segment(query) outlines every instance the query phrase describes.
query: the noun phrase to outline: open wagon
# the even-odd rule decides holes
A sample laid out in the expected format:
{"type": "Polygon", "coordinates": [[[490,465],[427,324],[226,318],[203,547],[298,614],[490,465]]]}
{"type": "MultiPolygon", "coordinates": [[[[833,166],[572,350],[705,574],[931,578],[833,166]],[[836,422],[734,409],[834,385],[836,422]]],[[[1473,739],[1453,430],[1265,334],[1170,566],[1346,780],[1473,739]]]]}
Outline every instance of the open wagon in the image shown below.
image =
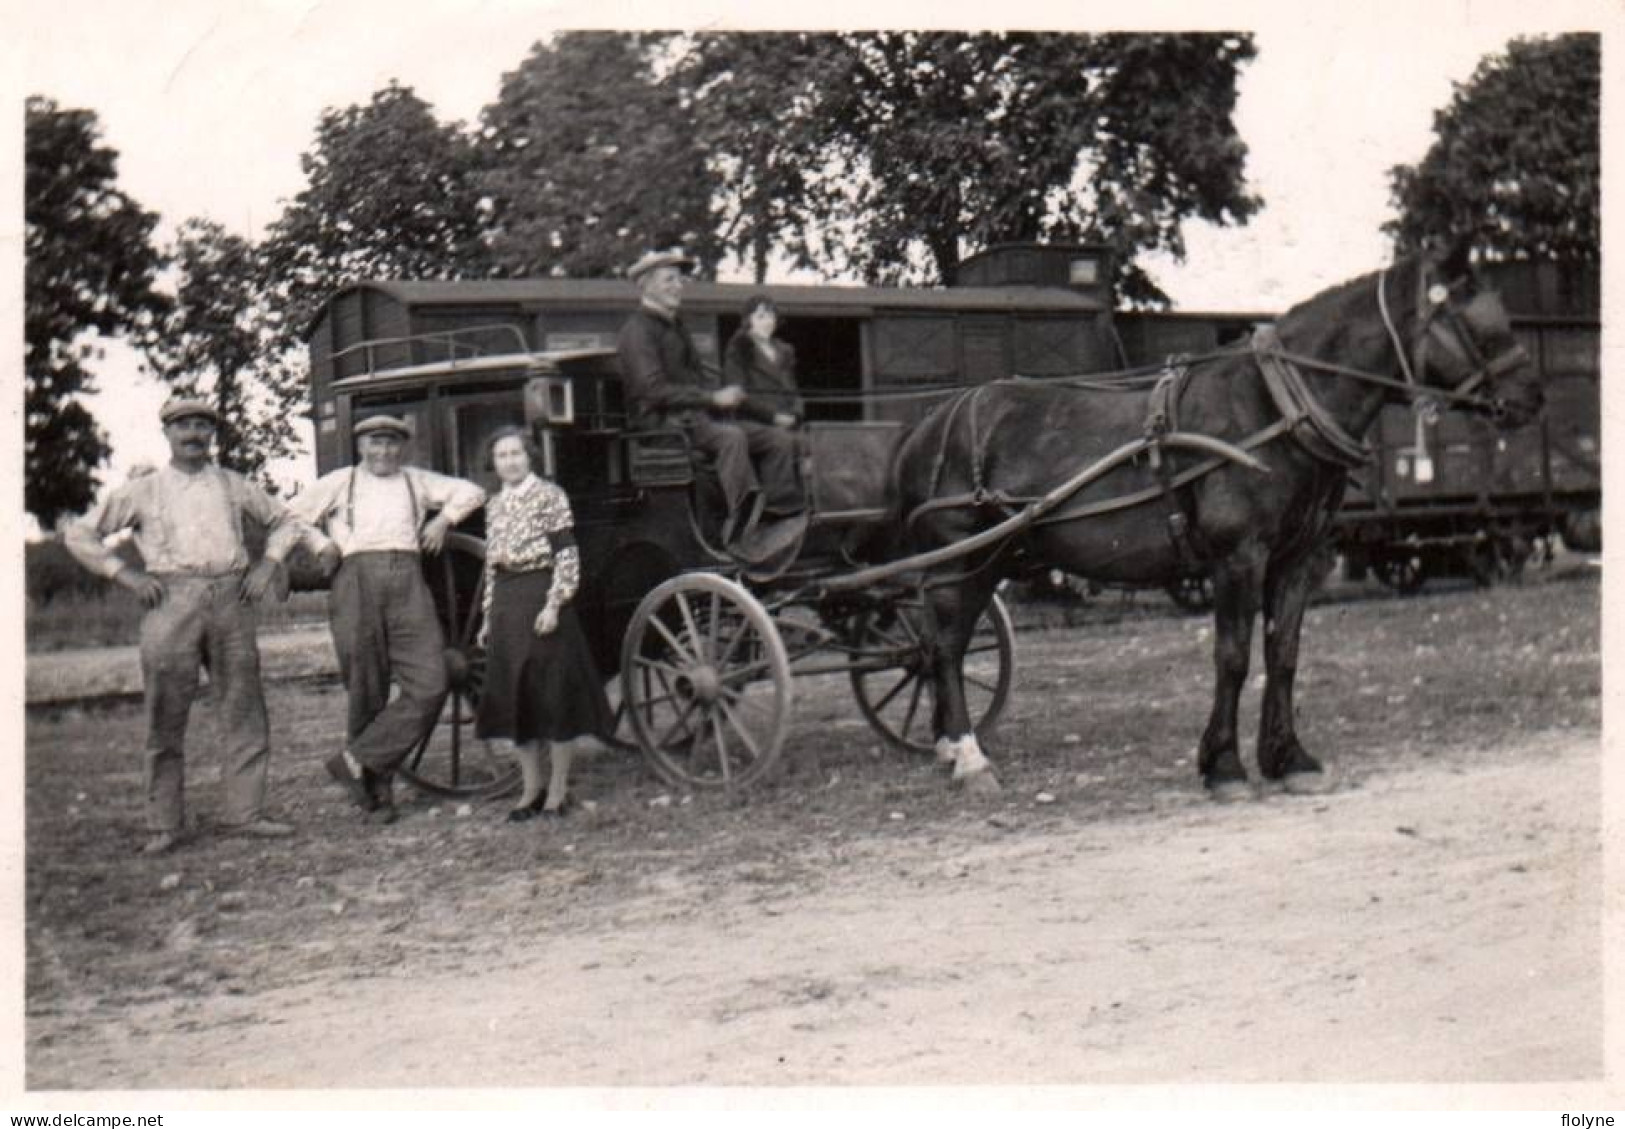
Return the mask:
{"type": "MultiPolygon", "coordinates": [[[[846,583],[889,522],[883,496],[888,459],[903,425],[895,422],[827,422],[806,424],[803,435],[808,518],[785,532],[773,569],[749,568],[714,547],[722,516],[709,477],[691,458],[680,432],[634,432],[626,424],[614,354],[607,349],[479,352],[450,333],[434,338],[443,360],[390,366],[372,363],[399,339],[356,345],[360,371],[323,386],[317,400],[318,429],[343,436],[357,419],[382,410],[408,419],[413,430],[406,461],[496,488],[494,476],[480,464],[486,440],[501,426],[522,424],[544,456],[541,470],[567,490],[574,512],[583,578],[576,604],[600,673],[619,702],[619,739],[641,749],[660,776],[678,787],[743,788],[774,771],[791,728],[796,679],[825,673],[849,680],[861,714],[891,745],[929,750],[932,704],[927,627],[920,596],[901,571],[858,584],[846,583]]],[[[494,795],[514,786],[518,772],[472,736],[485,662],[477,644],[483,575],[483,513],[475,513],[449,537],[445,550],[424,563],[448,642],[445,657],[452,689],[437,727],[403,765],[403,776],[425,790],[445,795],[494,795]]],[[[984,614],[968,657],[966,686],[979,733],[994,725],[1013,678],[1013,634],[1007,611],[996,600],[984,614]]],[[[354,453],[329,440],[323,473],[354,453]]]]}

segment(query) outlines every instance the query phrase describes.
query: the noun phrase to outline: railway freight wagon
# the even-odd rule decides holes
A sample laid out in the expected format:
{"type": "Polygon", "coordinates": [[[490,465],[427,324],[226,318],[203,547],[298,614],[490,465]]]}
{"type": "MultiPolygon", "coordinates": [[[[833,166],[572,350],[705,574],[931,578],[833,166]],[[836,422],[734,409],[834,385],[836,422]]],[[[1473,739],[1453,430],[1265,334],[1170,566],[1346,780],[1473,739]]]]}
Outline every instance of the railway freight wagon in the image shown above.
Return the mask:
{"type": "MultiPolygon", "coordinates": [[[[1541,539],[1556,535],[1575,551],[1596,552],[1601,546],[1600,369],[1600,315],[1598,276],[1594,268],[1520,262],[1484,264],[1480,269],[1501,293],[1521,342],[1543,375],[1546,407],[1540,418],[1522,430],[1502,435],[1487,421],[1449,411],[1420,426],[1408,407],[1387,407],[1369,438],[1375,455],[1369,467],[1354,475],[1336,529],[1337,546],[1351,579],[1371,573],[1398,590],[1414,590],[1430,576],[1468,575],[1485,584],[1517,574],[1541,539]]],[[[1199,355],[1243,339],[1270,315],[1152,312],[1119,314],[1116,325],[1131,364],[1157,364],[1174,355],[1199,355]]]]}

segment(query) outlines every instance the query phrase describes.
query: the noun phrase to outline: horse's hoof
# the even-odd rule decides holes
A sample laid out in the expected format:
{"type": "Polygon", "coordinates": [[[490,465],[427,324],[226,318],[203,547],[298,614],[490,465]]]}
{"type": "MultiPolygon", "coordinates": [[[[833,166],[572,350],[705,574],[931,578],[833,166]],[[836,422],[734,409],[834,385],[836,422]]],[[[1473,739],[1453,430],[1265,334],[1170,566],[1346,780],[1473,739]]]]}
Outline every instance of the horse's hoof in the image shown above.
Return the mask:
{"type": "Polygon", "coordinates": [[[1246,780],[1227,780],[1207,784],[1208,795],[1215,803],[1233,803],[1253,800],[1256,796],[1253,786],[1246,780]]]}
{"type": "Polygon", "coordinates": [[[1288,773],[1280,782],[1282,788],[1286,793],[1294,795],[1321,795],[1336,790],[1336,784],[1329,774],[1322,771],[1288,773]]]}
{"type": "Polygon", "coordinates": [[[980,771],[954,777],[953,783],[969,795],[982,796],[991,796],[1001,794],[1002,788],[993,772],[985,769],[980,771]]]}

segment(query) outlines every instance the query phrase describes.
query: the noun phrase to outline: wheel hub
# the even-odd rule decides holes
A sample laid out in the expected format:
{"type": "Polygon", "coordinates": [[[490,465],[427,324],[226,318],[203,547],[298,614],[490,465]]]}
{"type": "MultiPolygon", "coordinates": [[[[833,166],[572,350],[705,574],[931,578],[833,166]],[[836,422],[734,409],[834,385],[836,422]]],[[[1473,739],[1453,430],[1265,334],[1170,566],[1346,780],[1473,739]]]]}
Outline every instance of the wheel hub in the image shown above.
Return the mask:
{"type": "Polygon", "coordinates": [[[447,647],[443,652],[443,659],[449,685],[454,689],[461,689],[465,687],[468,677],[470,666],[468,658],[460,649],[447,647]]]}
{"type": "Polygon", "coordinates": [[[703,664],[692,668],[677,677],[676,684],[678,692],[689,698],[696,699],[705,704],[713,703],[721,696],[722,680],[716,668],[708,664],[703,664]]]}

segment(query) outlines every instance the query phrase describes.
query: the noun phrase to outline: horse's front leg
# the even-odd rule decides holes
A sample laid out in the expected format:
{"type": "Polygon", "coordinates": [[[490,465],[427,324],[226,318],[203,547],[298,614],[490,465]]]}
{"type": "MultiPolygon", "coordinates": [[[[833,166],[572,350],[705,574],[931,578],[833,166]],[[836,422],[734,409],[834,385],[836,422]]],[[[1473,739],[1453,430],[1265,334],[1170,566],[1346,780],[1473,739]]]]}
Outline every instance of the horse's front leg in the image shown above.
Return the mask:
{"type": "Polygon", "coordinates": [[[1252,627],[1258,609],[1266,556],[1261,545],[1243,545],[1215,566],[1213,573],[1215,632],[1214,655],[1216,677],[1213,707],[1199,746],[1198,767],[1204,783],[1215,798],[1234,798],[1247,792],[1247,775],[1239,755],[1237,736],[1238,702],[1248,674],[1252,627]]]}
{"type": "Polygon", "coordinates": [[[1317,545],[1314,549],[1271,565],[1266,577],[1264,597],[1265,625],[1264,654],[1267,674],[1258,738],[1258,759],[1260,774],[1267,780],[1287,780],[1289,788],[1294,786],[1293,777],[1322,773],[1322,765],[1305,751],[1296,736],[1293,697],[1303,615],[1317,579],[1325,569],[1328,545],[1317,545]]]}
{"type": "Polygon", "coordinates": [[[928,601],[934,626],[931,642],[936,751],[939,761],[953,764],[952,782],[970,792],[991,794],[1000,791],[1000,785],[974,731],[964,691],[963,663],[976,623],[992,596],[992,584],[958,585],[940,587],[931,593],[928,601]]]}

